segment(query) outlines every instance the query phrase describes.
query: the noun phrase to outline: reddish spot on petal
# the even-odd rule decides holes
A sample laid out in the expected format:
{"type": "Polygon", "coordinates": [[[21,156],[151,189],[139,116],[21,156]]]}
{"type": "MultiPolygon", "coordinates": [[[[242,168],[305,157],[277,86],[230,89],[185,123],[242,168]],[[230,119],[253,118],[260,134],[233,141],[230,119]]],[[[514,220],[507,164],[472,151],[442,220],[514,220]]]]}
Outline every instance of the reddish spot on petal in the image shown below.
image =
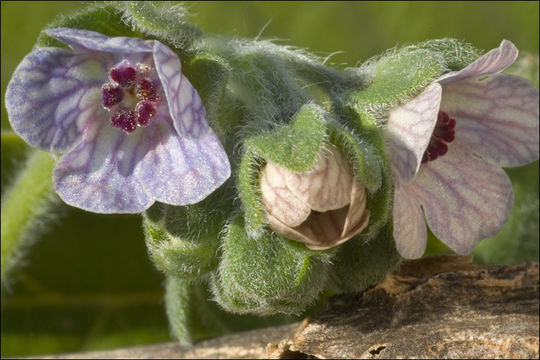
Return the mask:
{"type": "Polygon", "coordinates": [[[135,81],[137,72],[135,68],[131,66],[127,65],[122,65],[122,64],[112,69],[111,69],[109,74],[111,79],[116,82],[121,86],[125,88],[131,86],[135,81]]]}
{"type": "Polygon", "coordinates": [[[156,113],[156,103],[152,101],[148,100],[141,100],[137,105],[135,110],[137,118],[137,123],[141,126],[147,126],[156,113]]]}
{"type": "Polygon", "coordinates": [[[111,118],[111,123],[113,126],[121,129],[128,134],[136,130],[137,127],[136,116],[135,112],[131,109],[127,108],[124,108],[114,114],[111,118]]]}
{"type": "Polygon", "coordinates": [[[111,83],[105,83],[102,87],[102,102],[104,107],[109,109],[115,105],[121,102],[124,97],[124,93],[122,89],[119,85],[111,83]]]}

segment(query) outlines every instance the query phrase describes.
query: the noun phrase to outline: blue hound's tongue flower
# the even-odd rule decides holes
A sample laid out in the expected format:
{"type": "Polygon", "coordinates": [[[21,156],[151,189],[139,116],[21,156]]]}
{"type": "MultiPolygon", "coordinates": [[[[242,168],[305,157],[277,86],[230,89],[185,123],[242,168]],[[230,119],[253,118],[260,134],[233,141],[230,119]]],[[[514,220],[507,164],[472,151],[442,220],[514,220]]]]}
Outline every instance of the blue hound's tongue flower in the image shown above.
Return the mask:
{"type": "Polygon", "coordinates": [[[398,250],[404,258],[418,258],[424,253],[427,236],[424,215],[433,233],[457,253],[469,254],[481,239],[495,235],[508,219],[513,203],[513,193],[511,183],[501,167],[519,166],[539,159],[539,90],[524,79],[512,75],[496,74],[515,62],[518,52],[511,42],[503,40],[499,48],[492,50],[461,70],[448,73],[442,76],[409,102],[392,110],[388,122],[383,131],[386,138],[396,186],[394,197],[394,236],[398,250]]]}
{"type": "Polygon", "coordinates": [[[60,48],[38,48],[26,56],[15,71],[6,91],[6,106],[13,129],[30,145],[55,153],[63,153],[52,174],[55,190],[66,203],[87,210],[100,213],[141,213],[156,201],[174,205],[184,205],[199,202],[223,183],[230,175],[229,161],[218,138],[208,125],[202,102],[197,92],[181,72],[181,64],[176,54],[158,41],[124,37],[111,38],[95,32],[63,28],[45,30],[46,34],[70,46],[72,51],[60,48]]]}

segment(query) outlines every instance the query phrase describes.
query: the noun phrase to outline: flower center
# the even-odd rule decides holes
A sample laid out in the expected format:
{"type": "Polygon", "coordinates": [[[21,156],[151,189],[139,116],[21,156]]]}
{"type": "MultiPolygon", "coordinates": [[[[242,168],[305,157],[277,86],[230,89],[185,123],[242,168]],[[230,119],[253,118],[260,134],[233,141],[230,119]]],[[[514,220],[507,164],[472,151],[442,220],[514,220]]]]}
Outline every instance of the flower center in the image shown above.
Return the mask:
{"type": "Polygon", "coordinates": [[[455,127],[456,123],[455,119],[449,117],[447,113],[443,111],[439,111],[436,125],[427,148],[422,159],[422,163],[426,163],[442,156],[447,153],[448,149],[447,143],[449,143],[453,141],[455,137],[455,127]]]}
{"type": "Polygon", "coordinates": [[[134,131],[139,127],[144,127],[150,124],[152,119],[156,115],[159,98],[158,92],[160,87],[159,82],[155,82],[151,80],[152,68],[145,64],[137,63],[134,67],[128,61],[123,61],[109,71],[109,81],[102,85],[102,103],[105,109],[111,113],[110,122],[112,126],[119,128],[128,134],[134,131]]]}

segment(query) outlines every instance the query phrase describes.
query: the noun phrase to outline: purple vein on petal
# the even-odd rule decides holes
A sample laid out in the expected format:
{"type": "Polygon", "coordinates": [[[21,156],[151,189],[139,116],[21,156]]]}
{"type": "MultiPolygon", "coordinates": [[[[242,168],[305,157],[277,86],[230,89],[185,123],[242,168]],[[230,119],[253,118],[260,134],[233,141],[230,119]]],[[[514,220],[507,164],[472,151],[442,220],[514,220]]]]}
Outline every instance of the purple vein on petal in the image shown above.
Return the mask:
{"type": "Polygon", "coordinates": [[[391,161],[393,170],[398,176],[401,182],[407,184],[412,180],[418,171],[424,153],[427,147],[437,120],[442,90],[440,84],[434,83],[429,86],[421,93],[407,103],[400,106],[396,109],[392,110],[387,124],[383,129],[383,134],[385,139],[388,144],[389,157],[391,161]]]}
{"type": "Polygon", "coordinates": [[[460,71],[456,71],[448,73],[440,77],[437,81],[442,84],[453,82],[472,77],[479,77],[498,73],[514,63],[519,53],[514,44],[507,40],[503,40],[499,47],[491,50],[460,71]]]}
{"type": "Polygon", "coordinates": [[[473,79],[460,81],[445,86],[441,108],[447,112],[456,119],[456,138],[461,140],[471,150],[484,158],[501,166],[509,167],[522,165],[538,159],[539,153],[539,118],[538,89],[526,80],[515,76],[507,75],[496,75],[488,79],[480,81],[473,79]]]}
{"type": "Polygon", "coordinates": [[[44,33],[68,45],[74,49],[81,50],[85,49],[90,50],[105,52],[129,54],[145,52],[151,52],[154,45],[154,40],[145,40],[137,38],[127,37],[109,37],[96,32],[85,30],[66,28],[54,28],[45,30],[44,33]]]}
{"type": "Polygon", "coordinates": [[[110,127],[108,123],[102,122],[87,130],[81,143],[74,149],[66,154],[58,161],[53,173],[53,181],[56,191],[66,203],[87,210],[100,213],[135,213],[142,212],[152,204],[154,200],[146,194],[143,188],[134,174],[134,147],[138,140],[138,134],[126,135],[121,130],[110,127]]]}
{"type": "Polygon", "coordinates": [[[230,175],[230,167],[227,156],[215,134],[210,129],[205,136],[199,139],[190,139],[177,134],[170,119],[163,118],[147,129],[136,150],[140,159],[136,169],[136,173],[147,193],[158,201],[174,205],[183,205],[195,203],[203,199],[221,185],[230,175]]]}
{"type": "Polygon", "coordinates": [[[204,136],[209,129],[203,105],[199,95],[189,81],[181,72],[181,65],[177,56],[166,46],[156,41],[154,49],[154,62],[169,104],[169,111],[173,120],[174,126],[178,133],[182,135],[197,139],[204,136]]]}
{"type": "Polygon", "coordinates": [[[507,220],[513,205],[513,192],[511,183],[502,169],[466,152],[465,146],[457,141],[449,146],[449,150],[445,156],[424,165],[418,175],[413,185],[415,193],[424,209],[427,222],[434,234],[455,251],[460,254],[467,254],[471,252],[481,239],[495,235],[507,220]]]}
{"type": "Polygon", "coordinates": [[[103,115],[95,105],[102,81],[100,78],[91,78],[85,73],[80,71],[80,67],[101,68],[104,61],[109,61],[107,56],[101,62],[92,56],[72,54],[72,52],[57,48],[40,48],[27,55],[16,69],[6,91],[6,106],[13,129],[31,145],[46,150],[56,152],[63,152],[75,145],[84,128],[90,122],[99,120],[103,115]]]}
{"type": "Polygon", "coordinates": [[[423,214],[421,210],[419,201],[414,193],[415,185],[405,186],[398,184],[395,189],[394,197],[393,218],[393,234],[396,244],[397,249],[401,256],[408,259],[412,259],[421,257],[425,251],[427,240],[427,230],[423,214]]]}

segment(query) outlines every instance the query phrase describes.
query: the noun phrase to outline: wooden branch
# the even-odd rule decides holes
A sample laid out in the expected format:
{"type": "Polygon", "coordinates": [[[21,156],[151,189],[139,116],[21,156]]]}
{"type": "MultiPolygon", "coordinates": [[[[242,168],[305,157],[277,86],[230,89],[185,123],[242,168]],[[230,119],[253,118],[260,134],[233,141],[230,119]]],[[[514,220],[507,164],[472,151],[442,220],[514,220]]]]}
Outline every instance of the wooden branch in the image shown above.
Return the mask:
{"type": "Polygon", "coordinates": [[[269,347],[269,357],[288,358],[302,354],[314,358],[539,358],[539,270],[538,263],[524,265],[483,267],[471,265],[469,257],[437,257],[404,263],[398,271],[390,275],[379,285],[359,296],[340,296],[332,299],[326,309],[305,322],[304,327],[290,340],[269,347]]]}
{"type": "Polygon", "coordinates": [[[521,265],[484,267],[473,265],[468,257],[442,256],[405,262],[396,272],[388,275],[382,283],[360,294],[333,297],[325,308],[301,323],[235,334],[203,341],[190,348],[183,348],[175,343],[51,357],[47,358],[247,358],[526,358],[539,358],[539,264],[535,263],[521,265]]]}

